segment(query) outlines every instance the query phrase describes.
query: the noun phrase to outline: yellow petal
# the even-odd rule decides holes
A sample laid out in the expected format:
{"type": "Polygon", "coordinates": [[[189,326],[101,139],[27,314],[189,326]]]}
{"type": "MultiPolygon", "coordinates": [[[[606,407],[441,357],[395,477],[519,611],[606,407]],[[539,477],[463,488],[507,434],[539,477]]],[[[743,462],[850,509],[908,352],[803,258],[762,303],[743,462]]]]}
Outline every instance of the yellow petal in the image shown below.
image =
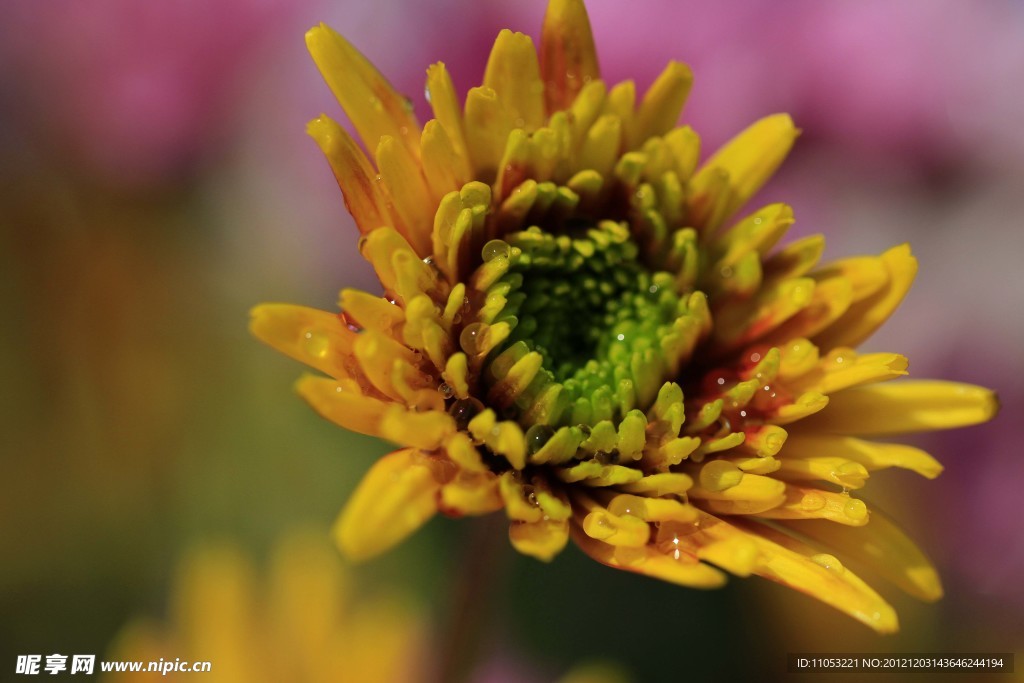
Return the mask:
{"type": "Polygon", "coordinates": [[[485,72],[483,85],[494,90],[507,112],[513,127],[532,131],[543,125],[545,117],[543,92],[544,86],[541,79],[537,57],[532,40],[529,36],[503,29],[499,34],[492,48],[485,72]]]}
{"type": "Polygon", "coordinates": [[[857,576],[837,562],[835,558],[821,553],[783,534],[762,525],[737,522],[737,526],[748,531],[756,544],[762,559],[754,573],[805,593],[855,618],[880,633],[892,633],[898,630],[898,621],[894,609],[857,576]]]}
{"type": "Polygon", "coordinates": [[[721,571],[687,556],[676,559],[660,552],[652,546],[620,549],[589,537],[574,523],[571,529],[573,541],[590,557],[608,566],[649,576],[687,587],[702,588],[717,588],[725,583],[725,576],[721,571]]]}
{"type": "Polygon", "coordinates": [[[433,216],[428,207],[432,206],[429,190],[418,160],[402,145],[392,137],[384,135],[376,147],[375,158],[390,199],[400,220],[396,226],[416,252],[422,259],[430,254],[430,240],[433,216]]]}
{"type": "Polygon", "coordinates": [[[386,200],[376,180],[376,174],[369,161],[349,135],[340,125],[323,114],[307,124],[307,132],[317,142],[327,159],[341,189],[347,209],[353,217],[360,232],[364,234],[393,222],[386,200]]]}
{"type": "Polygon", "coordinates": [[[815,391],[824,394],[832,394],[849,388],[897,378],[907,374],[908,361],[906,357],[891,353],[857,354],[850,349],[840,348],[832,351],[822,359],[817,369],[787,384],[787,388],[799,391],[815,391]]]}
{"type": "Polygon", "coordinates": [[[402,449],[389,454],[377,461],[362,480],[337,520],[333,533],[340,548],[352,561],[362,561],[384,552],[416,530],[436,513],[438,495],[441,485],[426,457],[414,449],[402,449]]]}
{"type": "Polygon", "coordinates": [[[785,501],[772,509],[759,512],[757,516],[766,519],[824,519],[840,524],[852,526],[863,526],[869,522],[869,510],[862,500],[853,498],[846,493],[839,493],[787,484],[785,484],[785,501]]]}
{"type": "Polygon", "coordinates": [[[998,400],[991,390],[974,385],[941,381],[911,381],[907,380],[845,390],[833,395],[827,409],[801,423],[801,431],[823,433],[860,435],[882,435],[955,428],[977,424],[992,419],[998,411],[998,400]]]}
{"type": "Polygon", "coordinates": [[[339,34],[324,24],[307,31],[306,38],[307,47],[329,87],[352,121],[364,144],[369,149],[375,149],[382,136],[389,135],[401,141],[411,155],[418,155],[420,128],[408,100],[397,93],[376,68],[339,34]]]}
{"type": "Polygon", "coordinates": [[[354,342],[359,336],[347,328],[338,315],[306,307],[286,304],[263,304],[251,310],[250,330],[257,338],[279,351],[336,378],[350,377],[351,358],[354,342]]]}
{"type": "Polygon", "coordinates": [[[405,238],[393,228],[385,227],[374,231],[360,239],[359,247],[362,254],[372,265],[381,283],[387,292],[404,303],[421,294],[427,294],[434,297],[442,292],[437,272],[421,260],[405,238]]]}
{"type": "Polygon", "coordinates": [[[416,360],[412,351],[390,337],[372,330],[366,330],[357,336],[353,346],[354,355],[358,362],[360,368],[375,388],[387,396],[397,401],[404,399],[393,382],[393,370],[397,362],[412,366],[416,360]]]}
{"type": "Polygon", "coordinates": [[[466,96],[464,123],[469,157],[477,178],[489,182],[495,178],[498,166],[506,147],[507,138],[513,127],[504,108],[493,89],[484,87],[473,87],[466,96]]]}
{"type": "Polygon", "coordinates": [[[617,158],[621,151],[622,137],[621,123],[618,117],[613,115],[604,115],[599,118],[587,132],[585,141],[582,148],[579,164],[581,168],[592,169],[605,178],[609,175],[617,158]]]}
{"type": "Polygon", "coordinates": [[[505,505],[498,491],[498,478],[492,473],[486,470],[478,473],[461,473],[442,487],[440,505],[443,512],[449,516],[482,515],[500,510],[505,505]]]}
{"type": "Polygon", "coordinates": [[[785,483],[765,476],[742,473],[739,483],[723,490],[715,491],[697,486],[689,489],[688,496],[692,499],[700,501],[700,507],[724,514],[753,514],[760,513],[775,507],[785,501],[785,483]]]}
{"type": "Polygon", "coordinates": [[[895,310],[908,292],[916,275],[918,265],[910,250],[909,245],[904,244],[893,248],[882,254],[880,258],[887,272],[888,282],[875,293],[852,305],[847,312],[812,340],[824,350],[842,346],[847,347],[856,347],[877,330],[895,310]]]}
{"type": "Polygon", "coordinates": [[[876,511],[867,525],[860,527],[839,526],[816,520],[784,522],[787,528],[816,542],[850,560],[858,562],[892,582],[908,593],[922,600],[933,601],[942,597],[943,591],[938,573],[925,555],[907,535],[886,516],[876,511]]]}
{"type": "Polygon", "coordinates": [[[440,123],[451,142],[453,149],[459,157],[460,168],[465,167],[467,174],[469,160],[465,138],[465,133],[462,113],[451,77],[443,63],[439,62],[428,67],[426,92],[436,119],[440,123]]]}
{"type": "Polygon", "coordinates": [[[326,419],[346,429],[371,436],[380,436],[379,426],[381,417],[388,406],[393,404],[348,390],[336,380],[308,375],[304,375],[296,384],[296,389],[300,396],[310,404],[316,412],[326,419]]]}
{"type": "Polygon", "coordinates": [[[356,289],[347,288],[342,290],[340,294],[339,305],[347,317],[363,328],[370,329],[390,335],[405,322],[405,314],[401,308],[382,297],[370,294],[356,289]]]}
{"type": "Polygon", "coordinates": [[[671,60],[645,94],[636,115],[636,136],[632,143],[632,147],[637,147],[649,138],[663,135],[674,127],[679,118],[691,88],[693,80],[693,73],[687,65],[671,60]]]}
{"type": "Polygon", "coordinates": [[[724,211],[727,216],[748,200],[770,177],[788,154],[799,132],[787,114],[777,114],[759,120],[728,142],[709,159],[693,178],[694,201],[699,201],[700,195],[711,187],[709,181],[717,173],[724,172],[728,178],[729,199],[724,211]]]}
{"type": "Polygon", "coordinates": [[[880,443],[844,436],[798,434],[789,439],[784,453],[787,459],[820,457],[836,457],[862,464],[868,472],[893,467],[899,467],[911,470],[930,479],[937,477],[943,470],[943,466],[929,454],[917,448],[902,444],[880,443]]]}
{"type": "Polygon", "coordinates": [[[518,552],[535,558],[547,562],[563,550],[569,539],[569,525],[568,521],[542,520],[534,523],[526,522],[512,522],[509,528],[509,539],[518,552]]]}
{"type": "Polygon", "coordinates": [[[585,84],[600,78],[597,56],[589,20],[582,0],[552,0],[548,5],[543,25],[540,50],[541,71],[544,82],[546,106],[549,113],[568,108],[585,84]]]}
{"type": "Polygon", "coordinates": [[[813,481],[825,481],[836,484],[847,489],[858,489],[863,487],[869,475],[868,471],[862,464],[843,458],[823,455],[815,457],[803,458],[784,457],[780,462],[780,466],[776,471],[779,478],[790,480],[813,481]]]}
{"type": "MultiPolygon", "coordinates": [[[[445,128],[435,119],[431,119],[424,127],[421,139],[421,152],[423,172],[431,193],[431,205],[436,207],[449,192],[456,191],[470,179],[468,162],[457,153],[445,128]]],[[[424,211],[425,207],[418,207],[421,212],[430,213],[424,211]]]]}

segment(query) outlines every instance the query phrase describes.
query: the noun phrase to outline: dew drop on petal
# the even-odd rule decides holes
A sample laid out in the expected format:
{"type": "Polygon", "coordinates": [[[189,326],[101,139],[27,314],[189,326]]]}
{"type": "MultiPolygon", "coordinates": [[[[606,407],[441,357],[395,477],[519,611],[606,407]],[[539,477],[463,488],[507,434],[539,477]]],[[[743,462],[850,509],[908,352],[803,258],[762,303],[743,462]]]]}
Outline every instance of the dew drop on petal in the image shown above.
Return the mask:
{"type": "Polygon", "coordinates": [[[461,430],[465,430],[472,419],[484,409],[483,404],[478,400],[469,396],[468,398],[456,400],[449,409],[448,412],[455,422],[457,429],[461,430]]]}
{"type": "Polygon", "coordinates": [[[502,240],[494,239],[486,243],[482,250],[482,257],[484,262],[491,262],[500,259],[508,259],[511,254],[511,246],[502,240]]]}
{"type": "Polygon", "coordinates": [[[858,499],[851,498],[844,506],[844,514],[849,518],[853,520],[858,521],[865,519],[868,513],[867,508],[864,502],[858,499]]]}
{"type": "Polygon", "coordinates": [[[530,427],[525,434],[527,453],[531,455],[539,451],[551,438],[556,431],[550,426],[537,424],[530,427]]]}
{"type": "Polygon", "coordinates": [[[802,509],[806,511],[816,511],[825,507],[826,503],[824,496],[815,492],[805,493],[800,503],[802,509]]]}
{"type": "Polygon", "coordinates": [[[438,391],[445,400],[450,399],[454,395],[454,391],[451,386],[445,382],[441,382],[438,387],[438,391]]]}
{"type": "Polygon", "coordinates": [[[329,342],[327,336],[322,332],[315,329],[304,331],[303,338],[306,352],[311,356],[318,359],[322,359],[326,357],[329,349],[329,342]]]}
{"type": "Polygon", "coordinates": [[[460,335],[460,346],[469,356],[475,356],[481,351],[483,339],[486,333],[486,325],[478,322],[470,324],[463,329],[460,335]]]}
{"type": "Polygon", "coordinates": [[[700,486],[709,491],[723,491],[739,484],[743,477],[742,471],[734,464],[725,460],[713,460],[702,466],[699,476],[700,486]]]}
{"type": "Polygon", "coordinates": [[[830,554],[824,553],[820,553],[810,557],[811,561],[837,574],[841,574],[846,570],[838,558],[830,554]]]}

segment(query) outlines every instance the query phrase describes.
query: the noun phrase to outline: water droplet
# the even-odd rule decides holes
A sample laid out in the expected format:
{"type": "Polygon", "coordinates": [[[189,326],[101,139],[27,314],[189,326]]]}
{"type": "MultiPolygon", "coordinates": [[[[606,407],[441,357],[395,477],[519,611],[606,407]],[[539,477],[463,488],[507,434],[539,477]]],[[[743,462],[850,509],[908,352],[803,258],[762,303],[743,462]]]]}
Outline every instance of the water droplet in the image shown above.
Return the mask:
{"type": "Polygon", "coordinates": [[[858,521],[865,519],[869,513],[864,502],[858,499],[851,499],[844,505],[844,514],[849,518],[853,520],[858,521]]]}
{"type": "Polygon", "coordinates": [[[732,277],[733,273],[733,268],[729,266],[725,266],[720,269],[720,275],[723,279],[727,279],[732,277]]]}
{"type": "Polygon", "coordinates": [[[624,341],[625,339],[625,335],[621,333],[617,335],[616,338],[619,341],[624,341]]]}
{"type": "Polygon", "coordinates": [[[653,284],[648,288],[649,293],[653,294],[657,293],[659,289],[657,285],[653,284]]]}
{"type": "Polygon", "coordinates": [[[721,385],[725,385],[726,381],[724,377],[721,377],[717,378],[716,383],[721,386],[721,385]]]}
{"type": "Polygon", "coordinates": [[[486,333],[487,325],[477,322],[466,326],[462,331],[460,335],[460,346],[469,356],[475,356],[481,352],[483,339],[486,333]]]}
{"type": "Polygon", "coordinates": [[[439,393],[443,396],[444,399],[450,399],[454,395],[454,391],[452,387],[445,382],[439,383],[438,389],[439,393]]]}
{"type": "Polygon", "coordinates": [[[458,430],[463,431],[467,428],[470,421],[484,409],[482,402],[472,397],[456,400],[450,407],[448,412],[455,422],[458,430]]]}
{"type": "Polygon", "coordinates": [[[802,509],[806,511],[816,511],[825,507],[826,503],[824,496],[815,492],[811,492],[804,495],[800,504],[802,509]]]}
{"type": "Polygon", "coordinates": [[[753,223],[756,225],[760,225],[763,221],[763,219],[759,216],[758,216],[754,218],[753,223]]]}
{"type": "Polygon", "coordinates": [[[409,130],[407,126],[401,126],[399,129],[400,134],[404,136],[404,135],[408,134],[408,130],[409,130]]]}
{"type": "Polygon", "coordinates": [[[383,105],[379,98],[375,96],[371,96],[369,99],[370,106],[378,111],[383,111],[383,105]]]}
{"type": "Polygon", "coordinates": [[[759,352],[753,352],[749,357],[750,363],[755,364],[761,360],[762,356],[759,352]]]}
{"type": "Polygon", "coordinates": [[[810,557],[811,561],[837,574],[841,574],[845,571],[845,567],[842,564],[839,559],[832,555],[825,553],[820,553],[810,557]]]}
{"type": "Polygon", "coordinates": [[[494,239],[486,243],[482,250],[482,257],[484,262],[491,262],[500,259],[508,259],[511,253],[511,248],[504,240],[494,239]]]}
{"type": "Polygon", "coordinates": [[[431,92],[429,87],[425,87],[424,94],[425,99],[427,103],[431,103],[431,92]]]}
{"type": "Polygon", "coordinates": [[[699,479],[701,487],[710,491],[722,491],[739,484],[742,479],[743,474],[735,464],[725,460],[712,460],[702,467],[699,475],[699,479]]]}
{"type": "Polygon", "coordinates": [[[538,424],[530,427],[525,434],[527,453],[531,455],[539,451],[551,438],[555,434],[555,430],[551,426],[538,424]]]}
{"type": "Polygon", "coordinates": [[[326,357],[329,349],[329,341],[326,335],[322,332],[315,329],[305,331],[303,335],[305,350],[311,356],[318,359],[322,359],[326,357]]]}
{"type": "Polygon", "coordinates": [[[375,179],[377,182],[381,182],[383,179],[381,174],[377,174],[375,175],[375,179]]]}

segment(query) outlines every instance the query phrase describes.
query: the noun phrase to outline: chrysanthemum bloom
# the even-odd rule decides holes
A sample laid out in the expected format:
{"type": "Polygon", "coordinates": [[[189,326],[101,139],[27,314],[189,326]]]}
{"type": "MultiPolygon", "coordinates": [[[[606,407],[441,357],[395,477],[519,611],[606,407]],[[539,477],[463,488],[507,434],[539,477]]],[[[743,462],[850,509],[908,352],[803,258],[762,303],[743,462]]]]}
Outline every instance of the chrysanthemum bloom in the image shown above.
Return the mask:
{"type": "MultiPolygon", "coordinates": [[[[425,625],[411,606],[394,597],[362,597],[329,545],[320,538],[298,534],[287,538],[275,548],[270,569],[264,577],[245,554],[232,545],[210,544],[194,551],[182,564],[172,593],[171,618],[165,623],[139,619],[126,627],[106,656],[106,660],[210,662],[209,679],[224,683],[371,681],[422,682],[425,625]]],[[[161,676],[146,672],[113,674],[105,680],[127,683],[135,681],[194,681],[203,678],[196,673],[178,671],[161,676]]]]}
{"type": "Polygon", "coordinates": [[[421,128],[408,103],[345,39],[323,25],[306,34],[312,56],[374,158],[372,164],[341,126],[322,115],[308,129],[325,152],[360,231],[359,247],[382,281],[384,296],[343,289],[340,315],[289,305],[264,305],[254,311],[252,329],[262,340],[330,376],[302,378],[297,390],[322,415],[346,428],[402,445],[373,465],[335,527],[339,546],[356,559],[388,549],[439,511],[455,517],[506,511],[511,542],[520,552],[548,561],[572,539],[601,563],[689,586],[718,587],[727,571],[742,576],[757,574],[807,592],[884,633],[898,628],[893,608],[842,563],[858,560],[919,598],[934,599],[942,593],[936,573],[919,550],[897,527],[855,495],[872,472],[897,465],[934,478],[942,467],[920,449],[863,438],[973,424],[992,418],[997,406],[991,391],[940,381],[890,381],[906,374],[906,357],[853,351],[898,307],[917,268],[908,246],[819,266],[823,237],[810,237],[776,248],[794,218],[790,207],[775,203],[745,215],[737,212],[781,163],[799,134],[787,115],[773,115],[753,124],[701,164],[698,135],[677,123],[692,80],[689,68],[673,61],[640,99],[629,81],[608,88],[601,80],[590,28],[581,0],[551,0],[538,55],[529,36],[503,30],[495,42],[481,87],[471,89],[461,107],[443,63],[427,69],[427,94],[436,117],[421,128]]]}

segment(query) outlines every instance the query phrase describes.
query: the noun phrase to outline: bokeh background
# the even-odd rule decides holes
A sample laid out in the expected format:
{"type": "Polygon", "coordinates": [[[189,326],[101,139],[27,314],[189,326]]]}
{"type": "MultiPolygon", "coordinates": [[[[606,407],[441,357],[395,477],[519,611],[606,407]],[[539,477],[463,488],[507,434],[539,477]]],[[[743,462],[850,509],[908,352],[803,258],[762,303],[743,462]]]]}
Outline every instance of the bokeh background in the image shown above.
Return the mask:
{"type": "MultiPolygon", "coordinates": [[[[231,541],[262,566],[278,539],[300,526],[324,534],[361,474],[388,446],[323,423],[290,392],[298,365],[259,345],[246,332],[248,308],[261,301],[290,301],[331,309],[341,286],[376,287],[331,174],[303,125],[319,113],[341,114],[304,50],[304,29],[323,20],[349,37],[427,115],[422,93],[426,65],[445,60],[462,91],[480,80],[490,43],[502,26],[538,35],[545,3],[460,0],[137,2],[133,0],[14,0],[0,5],[0,640],[2,678],[12,675],[15,654],[65,652],[106,654],[126,623],[140,615],[161,619],[167,613],[179,561],[197,542],[231,541]]],[[[786,679],[786,652],[1024,652],[1024,521],[1019,500],[1024,478],[1020,412],[1024,409],[1024,4],[1007,0],[819,3],[814,0],[626,3],[593,0],[590,10],[604,75],[647,87],[670,57],[691,63],[697,78],[685,115],[711,150],[758,116],[788,110],[804,131],[792,156],[762,197],[795,206],[795,234],[825,233],[828,257],[876,252],[909,240],[922,265],[916,285],[897,314],[866,346],[909,355],[913,377],[937,376],[996,387],[1004,406],[990,425],[914,439],[947,466],[934,483],[897,471],[873,478],[867,495],[904,522],[941,569],[948,596],[927,606],[882,587],[901,615],[902,633],[882,638],[810,599],[760,580],[735,581],[723,591],[700,593],[605,569],[571,548],[548,567],[501,547],[482,587],[465,584],[478,524],[438,519],[396,552],[352,571],[360,587],[407,596],[425,618],[428,651],[452,631],[452,604],[477,604],[483,619],[462,648],[477,681],[550,681],[580,661],[617,660],[637,681],[786,679]]]]}

